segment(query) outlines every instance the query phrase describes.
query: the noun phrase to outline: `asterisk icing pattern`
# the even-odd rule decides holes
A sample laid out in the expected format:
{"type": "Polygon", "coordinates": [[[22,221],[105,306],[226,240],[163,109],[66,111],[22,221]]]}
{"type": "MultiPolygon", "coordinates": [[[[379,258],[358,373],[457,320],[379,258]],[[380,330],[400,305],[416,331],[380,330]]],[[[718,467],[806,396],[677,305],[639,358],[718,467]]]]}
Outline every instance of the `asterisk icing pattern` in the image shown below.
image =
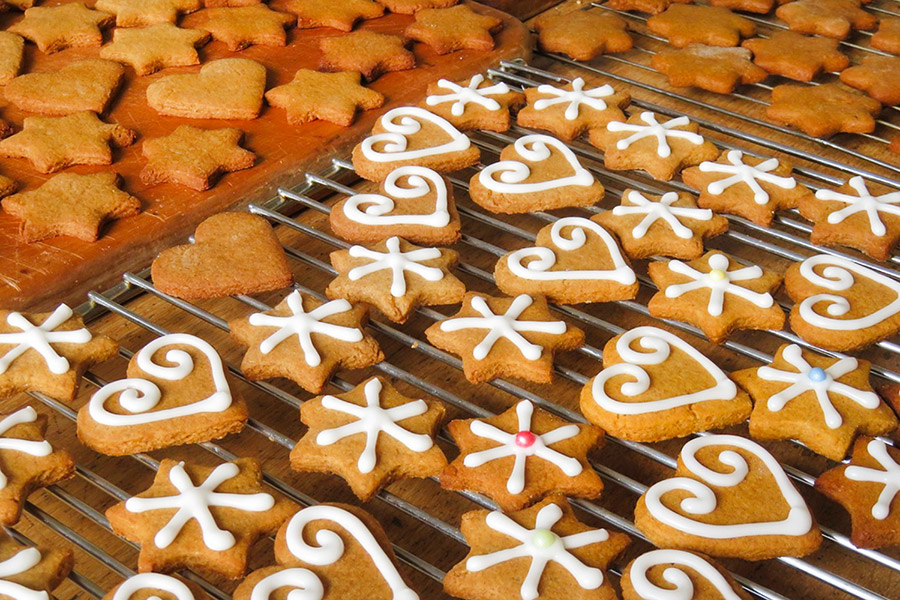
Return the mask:
{"type": "Polygon", "coordinates": [[[65,373],[69,368],[68,360],[56,352],[51,345],[55,343],[84,344],[91,341],[92,335],[86,328],[64,331],[55,331],[56,328],[72,317],[72,311],[66,304],[61,304],[54,311],[41,325],[34,325],[19,312],[10,312],[7,317],[8,324],[21,330],[21,332],[0,333],[0,344],[17,344],[0,358],[0,374],[5,373],[9,365],[29,349],[37,351],[44,359],[50,372],[56,374],[65,373]]]}
{"type": "Polygon", "coordinates": [[[711,210],[688,207],[675,207],[671,205],[677,201],[679,196],[676,192],[668,192],[662,195],[658,202],[653,202],[639,192],[633,190],[628,194],[627,199],[633,206],[620,205],[612,209],[613,214],[619,216],[638,214],[645,214],[646,216],[632,231],[632,236],[637,239],[643,238],[652,224],[661,219],[670,226],[677,237],[684,239],[691,239],[695,233],[680,221],[678,217],[703,220],[708,220],[712,218],[713,214],[711,210]]]}
{"type": "Polygon", "coordinates": [[[447,94],[433,95],[426,97],[426,105],[431,106],[449,102],[454,102],[451,106],[451,114],[455,116],[462,116],[468,103],[474,103],[490,111],[496,111],[502,108],[500,103],[487,96],[496,95],[501,95],[509,93],[510,89],[505,83],[499,83],[481,88],[477,87],[486,80],[483,75],[477,74],[471,78],[469,83],[466,87],[444,79],[437,81],[437,86],[451,91],[447,94]]]}
{"type": "MultiPolygon", "coordinates": [[[[14,438],[2,437],[12,428],[20,424],[36,422],[37,414],[30,406],[22,409],[0,420],[0,450],[6,450],[19,452],[37,457],[44,457],[49,455],[54,451],[48,441],[37,441],[14,438]]],[[[7,486],[7,475],[0,469],[0,491],[7,486]]]]}
{"type": "Polygon", "coordinates": [[[440,268],[423,265],[419,262],[441,258],[441,251],[436,248],[421,248],[405,252],[400,251],[400,239],[395,236],[385,241],[387,252],[382,252],[371,250],[361,246],[352,246],[349,250],[350,257],[371,259],[373,262],[353,268],[348,273],[348,278],[353,282],[373,273],[384,270],[391,270],[392,280],[390,291],[392,296],[399,297],[406,295],[407,287],[405,273],[407,271],[417,274],[427,281],[437,282],[443,278],[443,272],[440,268]]]}
{"type": "Polygon", "coordinates": [[[42,557],[40,551],[35,548],[25,548],[0,563],[0,596],[4,596],[18,600],[49,600],[50,596],[46,591],[28,588],[9,579],[22,575],[39,564],[42,557]]]}
{"type": "Polygon", "coordinates": [[[783,177],[770,173],[779,166],[778,158],[770,158],[754,166],[743,162],[743,152],[731,149],[726,155],[726,159],[731,165],[709,160],[698,165],[701,172],[723,173],[729,175],[728,177],[709,183],[707,187],[707,192],[714,195],[719,195],[732,186],[739,183],[745,183],[754,194],[754,201],[761,206],[769,202],[769,194],[760,186],[759,181],[766,182],[786,190],[794,189],[797,181],[792,177],[783,177]]]}
{"type": "Polygon", "coordinates": [[[900,491],[900,466],[888,453],[886,444],[882,440],[874,439],[867,444],[867,452],[885,469],[882,470],[854,465],[848,466],[844,472],[845,476],[852,481],[858,481],[876,483],[884,485],[877,502],[872,506],[872,516],[878,520],[885,520],[889,515],[893,501],[900,491]]]}
{"type": "Polygon", "coordinates": [[[757,266],[742,267],[729,271],[729,258],[721,254],[713,254],[708,260],[710,272],[702,272],[678,260],[673,260],[668,263],[669,270],[690,278],[692,281],[680,284],[669,285],[665,290],[665,297],[670,298],[677,298],[686,293],[700,289],[710,289],[710,296],[707,309],[710,315],[719,317],[722,313],[726,294],[731,294],[749,301],[761,308],[770,308],[775,301],[770,293],[759,293],[733,283],[761,278],[763,270],[757,266]]]}
{"type": "Polygon", "coordinates": [[[900,191],[874,196],[870,192],[864,179],[859,176],[854,176],[848,182],[849,186],[855,190],[858,195],[845,194],[832,190],[818,190],[815,195],[818,200],[837,201],[847,204],[847,206],[828,215],[827,220],[828,224],[838,224],[844,221],[847,217],[860,212],[865,213],[868,218],[872,233],[877,236],[884,236],[887,232],[886,227],[879,213],[883,212],[889,214],[900,217],[900,191]]]}
{"type": "Polygon", "coordinates": [[[608,122],[607,129],[612,132],[635,132],[630,136],[617,141],[616,146],[619,150],[625,150],[635,142],[648,137],[654,137],[657,141],[657,153],[659,157],[664,158],[671,156],[671,148],[666,139],[670,137],[684,139],[695,145],[701,145],[705,139],[699,134],[689,131],[676,129],[690,124],[689,119],[685,116],[678,117],[661,124],[658,122],[654,113],[646,111],[641,113],[640,118],[647,126],[617,121],[608,122]]]}
{"type": "Polygon", "coordinates": [[[564,115],[566,119],[573,120],[577,118],[582,104],[600,111],[607,109],[609,105],[602,99],[612,96],[615,92],[611,85],[605,84],[599,87],[584,90],[585,81],[579,76],[571,82],[573,90],[568,90],[545,84],[538,87],[538,93],[554,96],[553,98],[542,98],[534,102],[534,110],[543,110],[558,104],[568,103],[564,115]]]}

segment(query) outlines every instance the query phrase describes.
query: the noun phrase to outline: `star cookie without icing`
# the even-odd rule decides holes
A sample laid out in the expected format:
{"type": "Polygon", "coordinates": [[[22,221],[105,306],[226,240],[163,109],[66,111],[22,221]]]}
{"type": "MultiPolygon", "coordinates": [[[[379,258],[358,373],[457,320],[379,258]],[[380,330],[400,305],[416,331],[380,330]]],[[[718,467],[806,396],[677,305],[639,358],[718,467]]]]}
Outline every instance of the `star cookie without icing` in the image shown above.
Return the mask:
{"type": "Polygon", "coordinates": [[[855,441],[849,463],[841,465],[824,472],[815,482],[816,489],[844,507],[850,514],[852,525],[851,540],[855,546],[862,548],[875,548],[900,545],[900,465],[900,450],[880,440],[862,437],[855,441]]]}
{"type": "Polygon", "coordinates": [[[627,22],[619,16],[603,11],[593,11],[575,10],[568,12],[554,12],[543,15],[535,20],[534,26],[538,34],[538,44],[544,51],[565,54],[576,60],[588,61],[602,54],[624,52],[633,48],[633,39],[627,31],[627,22]]]}
{"type": "Polygon", "coordinates": [[[348,32],[352,31],[355,24],[360,21],[377,18],[383,15],[384,7],[380,4],[371,0],[347,0],[331,3],[320,0],[288,0],[284,9],[297,15],[297,28],[302,29],[321,27],[329,27],[348,32]]]}
{"type": "Polygon", "coordinates": [[[241,370],[251,380],[270,379],[278,377],[287,377],[311,393],[320,393],[329,378],[338,368],[359,369],[373,365],[383,359],[377,341],[363,329],[368,320],[368,308],[362,304],[352,305],[344,299],[323,302],[294,290],[271,310],[228,322],[233,339],[248,347],[241,364],[241,370]]]}
{"type": "Polygon", "coordinates": [[[142,76],[151,74],[168,67],[197,65],[201,62],[196,49],[206,43],[210,37],[209,33],[195,29],[182,29],[170,23],[162,23],[143,28],[116,28],[113,33],[113,41],[101,48],[100,54],[102,58],[130,65],[138,75],[142,76]]]}
{"type": "Polygon", "coordinates": [[[548,130],[563,140],[573,140],[588,130],[605,126],[611,121],[625,121],[625,116],[622,109],[630,103],[630,95],[626,92],[618,92],[607,84],[588,88],[583,78],[579,77],[564,86],[560,87],[545,84],[525,89],[527,104],[517,115],[517,124],[527,128],[548,130]]]}
{"type": "Polygon", "coordinates": [[[900,19],[896,18],[880,18],[877,31],[871,36],[870,43],[873,48],[894,54],[900,54],[900,19]]]}
{"type": "Polygon", "coordinates": [[[115,62],[101,59],[88,59],[67,64],[55,72],[28,73],[15,78],[6,85],[4,92],[8,101],[25,111],[53,115],[64,115],[81,111],[105,112],[124,75],[124,67],[115,62]]]}
{"type": "Polygon", "coordinates": [[[285,29],[293,26],[296,20],[295,15],[271,10],[266,4],[255,4],[250,6],[238,7],[209,8],[201,10],[186,17],[182,22],[183,26],[208,31],[214,39],[223,42],[229,50],[233,52],[242,50],[252,45],[271,46],[285,46],[287,37],[285,29]]]}
{"type": "Polygon", "coordinates": [[[674,4],[662,13],[651,17],[646,21],[650,31],[667,39],[669,43],[677,48],[682,48],[694,43],[725,47],[739,46],[742,38],[749,38],[756,34],[756,27],[753,21],[738,15],[723,7],[683,4],[674,4]]]}
{"type": "Polygon", "coordinates": [[[608,1],[603,5],[614,10],[627,11],[637,11],[652,14],[658,14],[664,11],[673,4],[691,4],[694,0],[606,0],[608,1]]]}
{"type": "Polygon", "coordinates": [[[146,185],[155,185],[165,182],[177,183],[200,191],[209,190],[221,174],[251,168],[257,158],[254,153],[239,146],[244,134],[241,130],[232,128],[218,129],[204,129],[182,124],[168,136],[146,140],[142,147],[142,154],[148,161],[141,172],[141,181],[146,185]]]}
{"type": "Polygon", "coordinates": [[[107,13],[87,8],[84,4],[79,2],[50,7],[38,7],[28,8],[25,12],[24,18],[8,27],[7,31],[18,34],[35,43],[42,52],[52,53],[73,47],[98,47],[102,45],[102,35],[101,30],[110,27],[114,22],[114,17],[107,13]]]}
{"type": "Polygon", "coordinates": [[[781,285],[782,275],[753,265],[744,266],[719,251],[709,251],[700,258],[684,263],[677,260],[651,262],[648,268],[650,277],[659,289],[648,304],[651,315],[658,318],[680,320],[699,327],[713,343],[721,344],[732,331],[742,329],[779,329],[784,325],[785,315],[771,294],[781,285]]]}
{"type": "Polygon", "coordinates": [[[0,85],[4,85],[10,81],[18,75],[22,65],[24,49],[24,39],[17,34],[6,31],[0,32],[0,85]]]}
{"type": "Polygon", "coordinates": [[[886,105],[900,104],[900,57],[891,57],[872,55],[863,58],[862,63],[851,67],[841,72],[840,79],[845,84],[865,92],[870,96],[886,105]]]}
{"type": "Polygon", "coordinates": [[[777,31],[767,38],[755,38],[743,41],[742,46],[753,52],[753,61],[768,72],[800,81],[811,81],[820,74],[841,71],[850,65],[850,59],[839,50],[840,41],[835,39],[804,35],[791,31],[777,31]]]}
{"type": "Polygon", "coordinates": [[[55,597],[51,593],[67,578],[73,567],[74,560],[72,550],[57,548],[51,549],[26,546],[16,541],[7,533],[0,531],[0,593],[6,598],[17,600],[44,600],[55,597]]]}
{"type": "Polygon", "coordinates": [[[160,463],[152,485],[147,490],[109,508],[106,515],[114,532],[139,545],[138,570],[142,572],[170,572],[185,568],[201,568],[228,578],[236,579],[245,575],[250,550],[256,541],[266,536],[274,535],[282,523],[298,510],[293,502],[265,491],[262,485],[262,471],[258,461],[250,458],[239,458],[233,462],[221,464],[213,468],[165,459],[160,463]]]}
{"type": "Polygon", "coordinates": [[[369,31],[357,31],[344,35],[327,37],[320,40],[319,48],[322,53],[319,65],[320,69],[326,71],[359,71],[366,81],[373,81],[387,72],[413,69],[416,65],[415,55],[407,49],[404,39],[394,35],[376,33],[369,31]]]}
{"type": "Polygon", "coordinates": [[[574,350],[580,347],[584,340],[584,331],[552,317],[544,297],[523,295],[513,298],[489,296],[469,291],[465,296],[461,309],[454,315],[431,325],[425,332],[429,341],[439,348],[462,357],[464,375],[471,383],[482,383],[498,377],[517,377],[538,383],[551,383],[553,376],[553,359],[556,352],[574,350]]]}
{"type": "Polygon", "coordinates": [[[73,165],[108,165],[113,163],[111,148],[120,148],[131,145],[137,133],[117,124],[109,124],[100,120],[94,112],[84,111],[61,117],[26,117],[21,132],[0,141],[0,156],[28,159],[36,169],[43,173],[52,173],[73,165]]]}
{"type": "Polygon", "coordinates": [[[497,511],[478,510],[463,514],[461,528],[470,548],[466,558],[454,566],[443,579],[445,591],[455,597],[470,600],[482,600],[485,596],[484,590],[489,589],[499,597],[526,600],[552,596],[580,600],[591,598],[613,600],[616,596],[610,580],[603,571],[629,546],[630,538],[624,534],[590,527],[577,520],[565,498],[557,496],[545,500],[527,509],[508,514],[497,511]]]}
{"type": "Polygon", "coordinates": [[[197,11],[201,5],[200,0],[96,0],[96,9],[116,15],[116,26],[121,27],[142,27],[166,22],[175,24],[180,14],[197,11]]]}
{"type": "Polygon", "coordinates": [[[448,462],[434,440],[446,411],[441,403],[406,397],[381,378],[371,377],[345,394],[320,396],[305,402],[301,407],[301,420],[307,427],[307,431],[291,452],[291,465],[296,471],[307,472],[333,473],[343,478],[361,500],[367,501],[393,481],[438,475],[448,462]]]}
{"type": "MultiPolygon", "coordinates": [[[[0,525],[11,526],[20,519],[24,503],[32,492],[71,477],[75,471],[75,464],[71,455],[63,450],[55,450],[45,439],[48,422],[46,416],[38,415],[33,408],[27,406],[9,414],[0,416],[0,485],[0,525]]],[[[2,581],[0,583],[0,594],[4,593],[2,581]]],[[[8,575],[4,572],[0,577],[8,575]]]]}
{"type": "Polygon", "coordinates": [[[434,9],[447,8],[457,4],[460,0],[379,0],[379,3],[383,5],[391,12],[401,14],[414,14],[423,9],[434,9]]]}
{"type": "Polygon", "coordinates": [[[875,130],[875,118],[881,111],[882,107],[880,102],[837,82],[833,82],[815,86],[786,84],[777,86],[772,90],[772,101],[766,110],[767,116],[774,121],[796,127],[808,135],[815,137],[829,137],[839,132],[858,133],[869,133],[875,130]]]}
{"type": "Polygon", "coordinates": [[[299,69],[290,83],[275,87],[266,92],[265,97],[270,105],[286,109],[288,122],[297,125],[319,119],[346,127],[352,124],[358,110],[371,110],[382,106],[385,99],[383,95],[360,84],[360,73],[353,71],[324,73],[308,69],[299,69]]]}
{"type": "Polygon", "coordinates": [[[474,12],[468,5],[459,5],[450,8],[430,9],[421,10],[415,13],[415,23],[409,25],[404,32],[407,37],[426,44],[436,52],[442,55],[465,49],[488,52],[494,49],[493,35],[501,29],[504,23],[498,18],[474,12]]]}
{"type": "Polygon", "coordinates": [[[702,44],[689,44],[686,48],[657,52],[651,59],[652,67],[666,76],[670,85],[677,87],[694,87],[716,93],[728,94],[734,91],[738,86],[758,83],[766,79],[769,73],[752,62],[752,52],[746,48],[709,46],[702,44]]]}
{"type": "Polygon", "coordinates": [[[524,102],[524,95],[502,82],[494,82],[477,73],[470,80],[457,83],[443,79],[428,85],[426,98],[422,105],[432,112],[442,117],[460,130],[484,129],[490,131],[505,132],[511,127],[511,111],[515,112],[524,102]]]}
{"type": "Polygon", "coordinates": [[[520,510],[545,497],[555,494],[584,498],[598,498],[603,490],[602,480],[589,464],[587,455],[601,444],[603,430],[588,424],[573,424],[536,407],[529,400],[522,400],[501,414],[489,418],[456,420],[450,422],[447,427],[459,447],[460,453],[441,474],[440,481],[444,489],[473,491],[488,496],[505,512],[520,510]]]}
{"type": "Polygon", "coordinates": [[[785,22],[791,30],[807,34],[814,34],[839,39],[846,39],[853,30],[869,30],[874,29],[877,23],[877,18],[872,14],[861,8],[861,0],[796,0],[777,8],[775,14],[777,18],[785,22]]]}
{"type": "Polygon", "coordinates": [[[137,215],[141,210],[141,204],[139,200],[119,188],[122,178],[115,172],[108,171],[84,175],[69,173],[57,174],[36,189],[11,195],[0,201],[4,210],[22,221],[20,228],[23,239],[29,243],[62,235],[72,236],[87,242],[93,242],[99,238],[101,227],[108,221],[137,215]]]}
{"type": "Polygon", "coordinates": [[[391,237],[384,241],[367,247],[357,246],[331,253],[330,260],[339,275],[327,286],[326,293],[329,298],[343,298],[351,302],[365,302],[372,305],[394,322],[404,323],[418,306],[455,304],[463,298],[466,286],[449,271],[458,264],[458,254],[452,250],[441,248],[422,248],[397,237],[391,237]]]}
{"type": "Polygon", "coordinates": [[[794,167],[788,162],[775,158],[762,158],[746,155],[741,151],[724,149],[715,162],[708,161],[684,170],[681,175],[684,183],[699,191],[698,206],[720,213],[735,214],[763,226],[769,226],[776,212],[797,207],[799,203],[813,196],[811,190],[791,176],[794,167]]]}

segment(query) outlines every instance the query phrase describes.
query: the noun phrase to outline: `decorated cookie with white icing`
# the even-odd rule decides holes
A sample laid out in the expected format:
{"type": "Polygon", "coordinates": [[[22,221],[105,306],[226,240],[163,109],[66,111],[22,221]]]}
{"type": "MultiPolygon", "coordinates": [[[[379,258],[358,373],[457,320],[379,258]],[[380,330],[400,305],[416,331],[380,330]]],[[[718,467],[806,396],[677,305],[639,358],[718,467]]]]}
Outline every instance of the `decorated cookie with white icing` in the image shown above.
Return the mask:
{"type": "Polygon", "coordinates": [[[502,82],[494,82],[477,73],[470,80],[458,83],[442,79],[429,85],[423,106],[448,121],[460,130],[470,130],[479,129],[500,132],[506,132],[511,124],[511,111],[515,112],[525,101],[524,95],[502,82]]]}
{"type": "Polygon", "coordinates": [[[125,455],[179,445],[218,439],[243,429],[248,417],[247,406],[231,389],[224,365],[216,350],[206,341],[190,334],[176,333],[156,338],[141,349],[130,359],[125,378],[108,383],[94,393],[90,400],[79,411],[77,422],[79,439],[94,450],[109,455],[125,455]]]}
{"type": "Polygon", "coordinates": [[[517,115],[517,125],[533,129],[547,130],[560,138],[568,141],[576,138],[588,130],[606,126],[611,120],[624,121],[625,116],[622,110],[630,101],[630,95],[626,92],[617,92],[610,84],[592,85],[587,83],[580,76],[564,86],[555,86],[546,84],[525,89],[527,104],[517,115]]]}
{"type": "Polygon", "coordinates": [[[804,556],[816,550],[821,542],[821,534],[803,498],[797,491],[779,463],[768,451],[749,439],[734,435],[710,435],[692,439],[682,449],[674,476],[655,483],[641,496],[635,509],[635,525],[658,547],[692,550],[715,556],[760,560],[782,556],[804,556]]]}
{"type": "Polygon", "coordinates": [[[0,598],[16,600],[51,600],[53,590],[63,582],[71,571],[73,566],[73,552],[68,549],[58,549],[40,548],[23,545],[4,532],[0,532],[0,598]]]}
{"type": "Polygon", "coordinates": [[[630,562],[624,571],[621,582],[623,600],[701,600],[714,598],[718,600],[750,600],[750,596],[739,586],[729,572],[709,558],[696,553],[672,549],[650,550],[630,562]]]}
{"type": "Polygon", "coordinates": [[[380,117],[369,136],[355,147],[352,154],[352,162],[357,174],[372,181],[382,181],[397,167],[411,165],[426,167],[442,173],[446,173],[462,169],[477,163],[480,157],[480,151],[466,136],[445,119],[421,107],[405,106],[392,109],[380,117]]]}
{"type": "Polygon", "coordinates": [[[493,272],[498,286],[506,294],[540,294],[557,303],[572,304],[587,302],[603,302],[635,298],[638,290],[638,283],[634,272],[621,251],[613,235],[594,220],[581,217],[564,217],[541,229],[537,234],[536,246],[523,248],[510,252],[498,259],[493,272]]]}
{"type": "Polygon", "coordinates": [[[519,138],[501,151],[499,161],[488,165],[472,176],[469,191],[472,200],[489,211],[497,213],[512,214],[593,205],[603,198],[605,190],[589,171],[583,167],[574,152],[556,138],[541,134],[531,134],[519,138]]]}
{"type": "Polygon", "coordinates": [[[470,548],[466,557],[449,571],[444,579],[444,589],[449,595],[467,600],[501,597],[511,600],[532,600],[554,597],[582,600],[594,599],[614,600],[616,596],[610,580],[605,571],[609,564],[626,549],[630,542],[627,534],[592,528],[578,521],[567,501],[562,496],[555,496],[526,509],[507,514],[499,511],[477,510],[463,515],[461,529],[470,548]]]}
{"type": "Polygon", "coordinates": [[[197,585],[172,576],[159,573],[140,573],[130,577],[108,592],[102,600],[150,600],[154,598],[161,600],[207,600],[208,597],[197,585]]]}
{"type": "Polygon", "coordinates": [[[749,417],[752,406],[750,399],[718,366],[688,342],[669,332],[652,326],[641,326],[614,337],[605,345],[603,353],[603,370],[585,385],[581,394],[581,410],[587,419],[611,434],[626,440],[655,442],[742,423],[749,417]]]}
{"type": "Polygon", "coordinates": [[[648,305],[651,315],[658,318],[680,320],[699,327],[712,342],[720,345],[732,331],[742,329],[781,329],[786,317],[772,295],[781,283],[781,275],[754,265],[745,265],[718,251],[710,251],[701,257],[686,263],[678,260],[652,262],[649,266],[649,275],[659,290],[651,299],[648,305]]]}

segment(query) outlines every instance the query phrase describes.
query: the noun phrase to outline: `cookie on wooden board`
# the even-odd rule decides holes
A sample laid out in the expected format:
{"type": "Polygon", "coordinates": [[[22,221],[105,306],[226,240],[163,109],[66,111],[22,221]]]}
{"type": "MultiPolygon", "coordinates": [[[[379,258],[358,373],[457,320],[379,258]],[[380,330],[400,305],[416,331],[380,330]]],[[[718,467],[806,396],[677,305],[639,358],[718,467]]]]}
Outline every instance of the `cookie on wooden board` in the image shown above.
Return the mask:
{"type": "Polygon", "coordinates": [[[490,52],[495,47],[494,36],[503,26],[502,20],[496,17],[475,12],[467,5],[459,5],[448,8],[432,9],[423,9],[415,12],[415,22],[406,27],[404,32],[405,36],[428,45],[436,52],[441,55],[461,50],[470,50],[484,52],[490,52]]]}
{"type": "Polygon", "coordinates": [[[296,17],[292,14],[272,10],[262,3],[239,7],[205,8],[182,19],[181,26],[209,32],[213,39],[223,42],[229,51],[234,52],[242,50],[253,45],[275,47],[285,46],[287,41],[286,29],[292,27],[296,21],[296,17]]]}
{"type": "Polygon", "coordinates": [[[360,81],[360,73],[353,71],[325,73],[308,69],[299,69],[291,82],[272,88],[265,93],[265,97],[269,104],[286,110],[288,122],[295,126],[315,120],[322,120],[346,127],[352,124],[358,111],[371,110],[382,106],[386,98],[381,93],[366,87],[360,81]]]}
{"type": "Polygon", "coordinates": [[[170,23],[162,23],[142,28],[115,28],[112,42],[103,46],[99,52],[102,58],[130,65],[139,76],[149,75],[165,68],[201,64],[197,49],[210,39],[209,33],[196,29],[182,29],[170,23]]]}
{"type": "Polygon", "coordinates": [[[378,33],[371,31],[355,31],[345,35],[325,37],[319,41],[320,56],[319,69],[325,71],[359,71],[365,80],[370,82],[389,72],[413,69],[416,65],[415,55],[407,49],[407,40],[395,35],[378,33]]]}
{"type": "Polygon", "coordinates": [[[372,0],[344,0],[340,2],[323,2],[319,0],[288,0],[283,8],[297,16],[297,28],[302,29],[321,27],[329,27],[350,33],[359,21],[377,18],[384,14],[384,6],[372,0]]]}
{"type": "Polygon", "coordinates": [[[102,30],[113,25],[115,18],[108,13],[90,9],[80,2],[73,2],[59,6],[38,6],[25,9],[25,17],[11,25],[5,30],[19,35],[35,43],[40,51],[48,54],[75,47],[98,47],[102,45],[102,30]]]}
{"type": "Polygon", "coordinates": [[[124,74],[124,67],[114,61],[99,59],[86,59],[66,64],[57,71],[27,73],[19,76],[9,82],[3,90],[7,100],[22,110],[56,116],[69,114],[82,111],[105,112],[119,87],[124,74]]]}
{"type": "Polygon", "coordinates": [[[198,10],[201,6],[200,0],[97,0],[95,6],[98,10],[114,14],[116,18],[116,26],[121,27],[140,27],[163,23],[176,23],[180,15],[198,10]]]}
{"type": "Polygon", "coordinates": [[[241,58],[224,58],[207,63],[196,73],[167,75],[156,80],[146,88],[147,104],[162,115],[199,119],[251,120],[257,118],[262,108],[266,82],[266,66],[253,60],[241,58]]]}

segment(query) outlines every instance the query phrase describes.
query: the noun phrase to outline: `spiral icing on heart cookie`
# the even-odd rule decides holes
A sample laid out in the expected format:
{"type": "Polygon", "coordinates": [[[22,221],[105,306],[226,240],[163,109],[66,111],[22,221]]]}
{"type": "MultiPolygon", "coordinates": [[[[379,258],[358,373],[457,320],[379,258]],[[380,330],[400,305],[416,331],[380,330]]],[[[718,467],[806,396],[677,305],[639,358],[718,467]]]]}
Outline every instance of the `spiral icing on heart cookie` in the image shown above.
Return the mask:
{"type": "Polygon", "coordinates": [[[112,595],[111,600],[132,600],[137,594],[150,591],[149,599],[158,598],[154,593],[164,592],[171,595],[177,600],[195,600],[195,596],[189,587],[180,580],[165,574],[155,573],[140,573],[127,579],[118,586],[112,595]]]}
{"type": "Polygon", "coordinates": [[[549,159],[554,152],[562,157],[570,168],[570,173],[553,179],[529,180],[534,172],[525,162],[512,160],[503,160],[485,167],[478,175],[479,182],[490,191],[506,194],[523,194],[544,192],[570,186],[591,186],[595,181],[593,176],[580,163],[574,153],[564,144],[555,138],[541,134],[530,134],[517,139],[513,146],[517,154],[527,163],[540,163],[549,159]]]}
{"type": "Polygon", "coordinates": [[[699,600],[705,596],[694,585],[699,577],[717,593],[722,600],[746,600],[745,596],[737,591],[735,582],[707,559],[699,555],[681,550],[665,549],[649,551],[639,556],[631,562],[623,576],[623,588],[633,590],[635,596],[633,600],[699,600]],[[657,575],[651,577],[651,570],[657,575]]]}

